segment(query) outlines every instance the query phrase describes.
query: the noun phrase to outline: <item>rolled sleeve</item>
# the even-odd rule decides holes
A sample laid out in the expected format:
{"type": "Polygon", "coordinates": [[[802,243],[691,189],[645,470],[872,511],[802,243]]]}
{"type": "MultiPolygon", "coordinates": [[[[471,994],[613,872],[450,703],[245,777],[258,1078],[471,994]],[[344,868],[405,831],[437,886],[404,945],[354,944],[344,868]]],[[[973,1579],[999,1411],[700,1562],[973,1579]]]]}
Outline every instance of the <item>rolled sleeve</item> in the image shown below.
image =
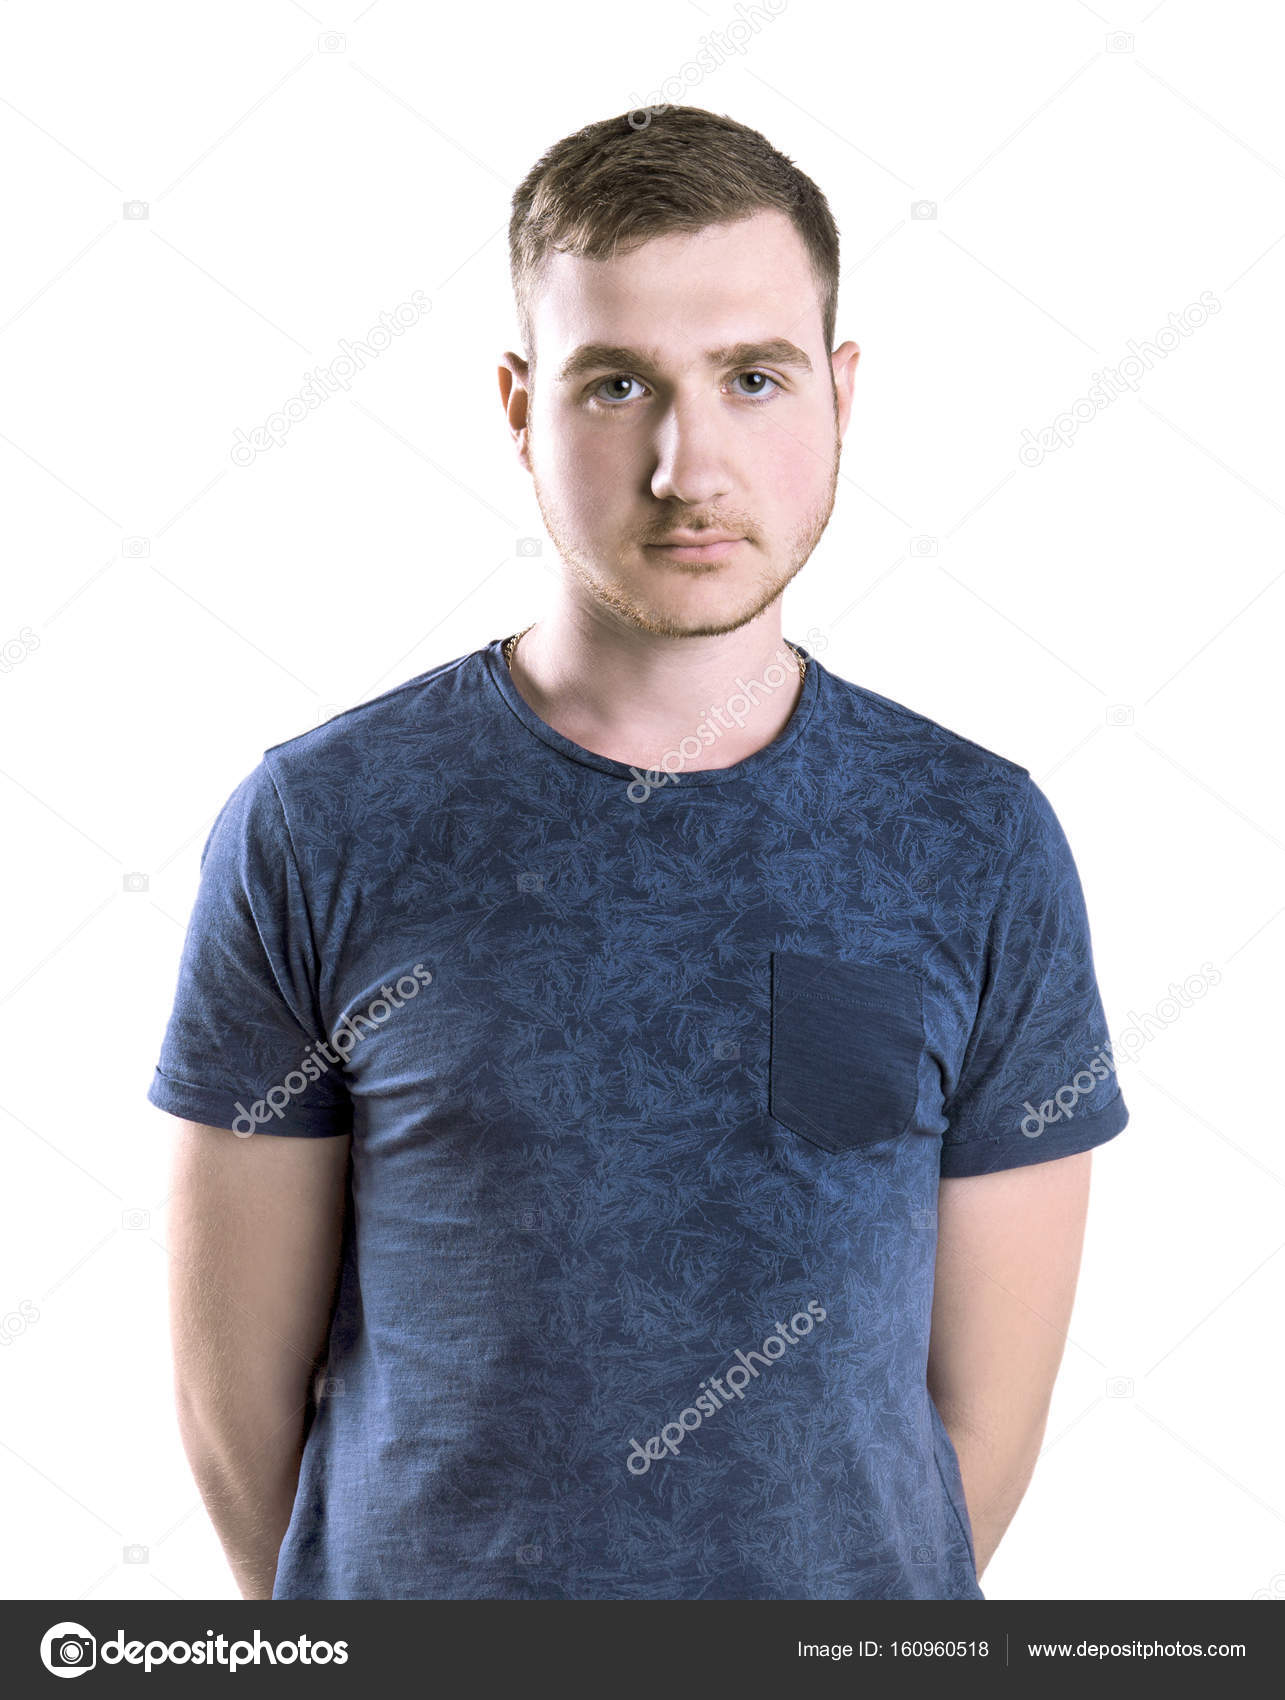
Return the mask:
{"type": "Polygon", "coordinates": [[[151,1103],[173,1115],[236,1131],[319,1137],[351,1131],[351,1101],[343,1079],[342,1058],[329,1051],[317,999],[317,954],[307,901],[278,792],[265,759],[228,797],[202,851],[200,884],[185,939],[172,1011],[147,1097],[151,1103]]]}
{"type": "Polygon", "coordinates": [[[1023,799],[1013,827],[1011,851],[987,939],[982,990],[956,1089],[947,1101],[940,1167],[943,1178],[983,1174],[1075,1154],[1114,1138],[1127,1124],[1128,1112],[1121,1093],[1094,968],[1089,925],[1079,876],[1065,834],[1048,800],[1027,774],[1023,799]]]}

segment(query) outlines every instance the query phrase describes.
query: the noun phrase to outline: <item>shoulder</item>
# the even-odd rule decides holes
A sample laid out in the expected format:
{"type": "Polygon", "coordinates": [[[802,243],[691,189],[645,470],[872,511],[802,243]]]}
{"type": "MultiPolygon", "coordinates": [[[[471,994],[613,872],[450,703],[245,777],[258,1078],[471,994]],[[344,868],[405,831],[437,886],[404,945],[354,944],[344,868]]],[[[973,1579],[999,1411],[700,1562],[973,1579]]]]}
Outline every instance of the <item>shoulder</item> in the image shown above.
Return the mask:
{"type": "Polygon", "coordinates": [[[258,776],[260,784],[272,784],[282,800],[304,803],[381,785],[393,769],[413,769],[418,759],[426,766],[439,765],[453,737],[468,736],[461,723],[470,686],[475,686],[483,654],[478,650],[439,665],[264,751],[258,776]]]}
{"type": "Polygon", "coordinates": [[[1027,768],[922,713],[827,670],[832,706],[828,720],[836,761],[855,764],[862,773],[900,791],[905,808],[916,815],[932,814],[984,841],[999,856],[1014,849],[1028,831],[1030,815],[1044,799],[1027,768]]]}
{"type": "Polygon", "coordinates": [[[310,872],[342,864],[350,847],[379,846],[409,814],[442,809],[450,794],[453,751],[470,738],[469,706],[475,702],[483,652],[475,651],[426,672],[293,737],[269,746],[224,800],[206,844],[242,845],[274,858],[291,857],[310,872]]]}

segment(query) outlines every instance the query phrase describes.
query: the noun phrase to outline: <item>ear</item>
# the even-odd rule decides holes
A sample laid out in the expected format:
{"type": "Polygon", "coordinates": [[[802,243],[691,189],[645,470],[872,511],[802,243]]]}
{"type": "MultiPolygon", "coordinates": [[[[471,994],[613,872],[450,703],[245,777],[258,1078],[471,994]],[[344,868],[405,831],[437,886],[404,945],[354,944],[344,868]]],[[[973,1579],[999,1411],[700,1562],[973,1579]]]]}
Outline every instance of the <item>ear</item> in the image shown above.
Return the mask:
{"type": "Polygon", "coordinates": [[[852,341],[846,341],[830,356],[837,400],[840,439],[846,433],[853,401],[853,389],[860,352],[859,345],[852,341]]]}
{"type": "Polygon", "coordinates": [[[501,399],[506,415],[510,432],[518,452],[518,458],[527,471],[531,471],[528,450],[528,411],[530,403],[530,378],[528,362],[523,356],[507,350],[502,356],[498,371],[501,399]]]}

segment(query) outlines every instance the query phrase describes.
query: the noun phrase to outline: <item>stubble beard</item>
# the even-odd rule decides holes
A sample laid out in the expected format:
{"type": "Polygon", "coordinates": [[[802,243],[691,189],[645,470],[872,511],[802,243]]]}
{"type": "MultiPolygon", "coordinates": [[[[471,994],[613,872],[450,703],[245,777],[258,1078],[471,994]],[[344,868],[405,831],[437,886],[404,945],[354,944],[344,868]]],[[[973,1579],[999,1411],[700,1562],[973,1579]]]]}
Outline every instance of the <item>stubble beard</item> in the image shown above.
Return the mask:
{"type": "MultiPolygon", "coordinates": [[[[587,553],[563,527],[553,506],[546,498],[532,462],[532,476],[537,504],[555,549],[590,600],[606,608],[627,625],[655,636],[716,636],[735,631],[754,620],[776,601],[810,558],[828,524],[835,501],[841,452],[836,400],[833,456],[826,495],[792,532],[784,548],[785,567],[766,563],[746,603],[735,610],[708,614],[696,620],[670,617],[639,600],[629,589],[627,546],[623,546],[610,571],[604,572],[597,558],[587,553]]],[[[686,562],[686,568],[699,577],[713,569],[686,562]]],[[[528,418],[528,447],[531,440],[531,422],[528,418]]],[[[671,570],[683,568],[681,563],[670,563],[671,570]]]]}

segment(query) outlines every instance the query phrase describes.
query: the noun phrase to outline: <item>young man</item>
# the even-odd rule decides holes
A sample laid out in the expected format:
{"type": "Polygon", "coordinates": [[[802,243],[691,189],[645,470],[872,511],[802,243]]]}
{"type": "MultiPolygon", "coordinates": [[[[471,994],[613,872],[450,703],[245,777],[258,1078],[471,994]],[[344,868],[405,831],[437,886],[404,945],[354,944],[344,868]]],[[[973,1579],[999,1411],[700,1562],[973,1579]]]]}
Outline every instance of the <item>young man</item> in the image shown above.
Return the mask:
{"type": "Polygon", "coordinates": [[[270,750],[228,800],[211,833],[151,1102],[182,1119],[171,1220],[177,1389],[185,1445],[240,1586],[248,1598],[984,1598],[978,1579],[1021,1498],[1040,1445],[1077,1279],[1092,1149],[1124,1128],[1080,886],[1059,822],[1026,769],[838,676],[780,634],[780,594],[809,557],[831,513],[859,348],[833,345],[839,239],[821,192],[753,130],[695,108],[595,123],[553,147],[516,192],[510,254],[526,356],[504,356],[500,394],[562,571],[541,619],[270,750]]]}

